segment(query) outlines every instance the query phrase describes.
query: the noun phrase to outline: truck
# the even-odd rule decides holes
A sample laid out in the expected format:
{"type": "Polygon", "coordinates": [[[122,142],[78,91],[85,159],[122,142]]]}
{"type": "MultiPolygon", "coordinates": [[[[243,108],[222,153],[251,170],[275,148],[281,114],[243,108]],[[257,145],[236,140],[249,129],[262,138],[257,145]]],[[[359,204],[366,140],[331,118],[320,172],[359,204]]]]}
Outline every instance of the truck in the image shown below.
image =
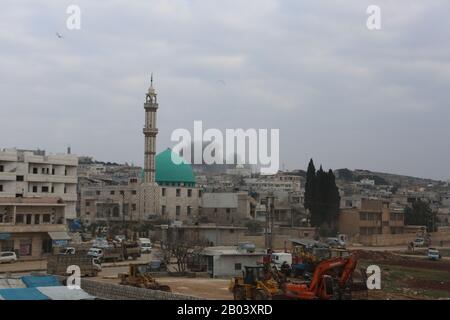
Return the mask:
{"type": "Polygon", "coordinates": [[[130,257],[135,260],[141,256],[141,252],[139,244],[136,242],[125,242],[125,241],[120,244],[113,246],[99,248],[97,247],[93,247],[88,251],[87,255],[91,257],[97,258],[101,261],[112,261],[114,262],[126,260],[130,257]]]}
{"type": "Polygon", "coordinates": [[[151,240],[147,238],[139,238],[140,252],[143,253],[151,253],[152,245],[151,240]]]}
{"type": "Polygon", "coordinates": [[[271,255],[271,260],[272,264],[276,267],[277,270],[281,270],[282,265],[285,263],[290,266],[292,265],[292,255],[291,253],[279,252],[273,252],[271,255]]]}
{"type": "Polygon", "coordinates": [[[101,270],[101,266],[98,260],[94,258],[85,255],[73,254],[67,255],[58,255],[50,256],[47,261],[47,273],[50,274],[65,276],[69,275],[67,270],[69,266],[73,266],[74,265],[80,267],[81,276],[96,276],[101,270]]]}

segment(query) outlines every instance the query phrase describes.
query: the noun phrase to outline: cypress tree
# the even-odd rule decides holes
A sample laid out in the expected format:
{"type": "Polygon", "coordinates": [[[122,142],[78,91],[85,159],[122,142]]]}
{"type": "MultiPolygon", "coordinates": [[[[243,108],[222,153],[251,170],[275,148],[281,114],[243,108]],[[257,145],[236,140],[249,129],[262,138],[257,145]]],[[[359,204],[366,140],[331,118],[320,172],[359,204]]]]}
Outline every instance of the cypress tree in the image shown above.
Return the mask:
{"type": "Polygon", "coordinates": [[[316,176],[316,170],[313,161],[313,159],[310,159],[308,166],[306,177],[305,189],[304,202],[304,208],[307,209],[311,210],[314,197],[314,193],[316,176]]]}

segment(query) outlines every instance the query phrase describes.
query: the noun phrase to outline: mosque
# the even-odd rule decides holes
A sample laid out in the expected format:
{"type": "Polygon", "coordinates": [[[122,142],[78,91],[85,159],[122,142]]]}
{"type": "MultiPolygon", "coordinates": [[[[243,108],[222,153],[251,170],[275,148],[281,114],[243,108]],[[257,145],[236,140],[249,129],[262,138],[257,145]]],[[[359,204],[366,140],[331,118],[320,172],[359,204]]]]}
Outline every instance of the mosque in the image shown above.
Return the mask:
{"type": "Polygon", "coordinates": [[[83,187],[80,191],[79,213],[81,220],[88,224],[95,222],[118,222],[122,221],[141,222],[156,218],[172,221],[192,222],[198,218],[202,191],[196,183],[196,178],[191,166],[186,163],[176,164],[171,160],[180,157],[173,153],[170,148],[156,155],[156,139],[158,132],[156,124],[156,114],[159,106],[156,91],[153,86],[153,75],[151,83],[145,98],[144,106],[145,114],[145,125],[143,132],[145,140],[144,157],[144,166],[140,179],[130,179],[128,185],[96,186],[83,187]]]}

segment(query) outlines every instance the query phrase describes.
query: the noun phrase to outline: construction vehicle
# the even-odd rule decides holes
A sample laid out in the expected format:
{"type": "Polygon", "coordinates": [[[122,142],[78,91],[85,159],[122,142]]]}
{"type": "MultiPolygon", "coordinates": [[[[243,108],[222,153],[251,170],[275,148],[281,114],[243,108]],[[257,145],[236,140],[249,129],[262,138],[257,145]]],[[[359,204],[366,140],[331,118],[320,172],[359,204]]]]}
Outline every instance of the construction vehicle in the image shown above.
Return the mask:
{"type": "Polygon", "coordinates": [[[61,275],[63,276],[68,275],[67,271],[69,266],[73,266],[74,265],[80,267],[81,276],[96,276],[101,270],[101,266],[98,260],[94,258],[83,255],[77,254],[69,254],[65,255],[56,255],[48,257],[47,264],[47,274],[61,275]]]}
{"type": "Polygon", "coordinates": [[[143,288],[162,291],[171,292],[170,286],[159,284],[151,275],[151,268],[149,264],[129,264],[129,273],[121,273],[118,275],[120,280],[120,285],[125,285],[143,288]]]}
{"type": "Polygon", "coordinates": [[[282,292],[278,283],[272,276],[272,273],[268,271],[265,266],[244,266],[243,277],[233,277],[228,288],[233,294],[235,300],[264,300],[276,298],[282,295],[282,292]]]}
{"type": "Polygon", "coordinates": [[[314,271],[311,281],[308,283],[285,283],[283,286],[283,290],[286,296],[290,298],[305,300],[322,299],[320,300],[339,299],[351,299],[352,274],[356,267],[357,263],[356,255],[352,254],[347,257],[340,257],[324,260],[317,265],[314,271]]]}

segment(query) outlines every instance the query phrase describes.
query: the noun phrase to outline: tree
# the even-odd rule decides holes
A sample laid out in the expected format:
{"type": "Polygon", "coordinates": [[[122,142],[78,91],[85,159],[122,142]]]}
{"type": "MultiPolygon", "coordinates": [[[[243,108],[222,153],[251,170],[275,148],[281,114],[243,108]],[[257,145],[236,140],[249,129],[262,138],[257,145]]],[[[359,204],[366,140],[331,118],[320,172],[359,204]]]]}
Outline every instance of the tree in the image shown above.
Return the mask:
{"type": "Polygon", "coordinates": [[[313,161],[313,159],[310,159],[308,166],[306,177],[305,189],[304,202],[304,208],[307,209],[311,210],[314,197],[314,193],[316,176],[316,170],[313,161]]]}
{"type": "Polygon", "coordinates": [[[334,174],[332,170],[325,172],[321,166],[316,173],[312,158],[308,166],[307,177],[307,181],[305,185],[305,208],[310,210],[310,219],[311,225],[318,228],[325,226],[325,227],[318,230],[334,230],[335,226],[334,225],[339,212],[340,200],[339,190],[337,188],[334,174]]]}
{"type": "Polygon", "coordinates": [[[422,225],[426,226],[428,231],[431,232],[436,231],[436,213],[432,211],[432,210],[427,202],[420,200],[416,200],[418,201],[414,201],[411,207],[405,207],[405,225],[422,225]]]}

